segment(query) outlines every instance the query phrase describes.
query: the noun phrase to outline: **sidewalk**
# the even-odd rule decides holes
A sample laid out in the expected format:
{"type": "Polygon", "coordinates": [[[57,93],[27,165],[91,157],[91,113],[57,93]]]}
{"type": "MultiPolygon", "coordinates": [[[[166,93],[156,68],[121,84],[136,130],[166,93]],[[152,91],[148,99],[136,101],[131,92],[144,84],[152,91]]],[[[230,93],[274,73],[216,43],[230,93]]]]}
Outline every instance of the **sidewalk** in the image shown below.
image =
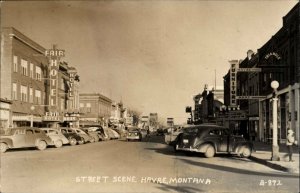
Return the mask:
{"type": "Polygon", "coordinates": [[[289,162],[289,160],[288,155],[286,158],[285,156],[287,153],[287,149],[286,145],[282,144],[279,145],[279,151],[280,161],[271,161],[272,151],[272,144],[268,144],[261,142],[253,142],[254,146],[254,150],[250,158],[251,160],[265,165],[277,170],[297,174],[299,175],[299,147],[297,146],[293,146],[293,158],[294,162],[289,162]]]}

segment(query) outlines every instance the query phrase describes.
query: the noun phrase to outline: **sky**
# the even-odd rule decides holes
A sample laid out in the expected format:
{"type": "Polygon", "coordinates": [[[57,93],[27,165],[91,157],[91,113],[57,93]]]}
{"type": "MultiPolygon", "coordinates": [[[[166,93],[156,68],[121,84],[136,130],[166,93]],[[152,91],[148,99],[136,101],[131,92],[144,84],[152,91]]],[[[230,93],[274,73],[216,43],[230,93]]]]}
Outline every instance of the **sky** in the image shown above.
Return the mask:
{"type": "Polygon", "coordinates": [[[176,0],[144,0],[140,1],[130,0],[116,1],[79,0],[75,1],[1,1],[1,27],[13,27],[48,50],[56,43],[59,49],[64,49],[66,56],[62,59],[78,70],[80,77],[80,93],[100,93],[116,101],[122,101],[126,108],[137,110],[145,114],[157,112],[161,119],[166,121],[166,117],[174,117],[175,124],[185,122],[189,115],[185,113],[185,106],[193,106],[193,96],[203,91],[205,84],[214,86],[216,80],[217,86],[223,87],[223,77],[229,70],[229,60],[246,58],[246,53],[250,49],[255,52],[267,42],[282,26],[282,19],[293,7],[299,1],[293,0],[268,0],[264,1],[248,0],[223,1],[193,0],[182,1],[176,0]]]}

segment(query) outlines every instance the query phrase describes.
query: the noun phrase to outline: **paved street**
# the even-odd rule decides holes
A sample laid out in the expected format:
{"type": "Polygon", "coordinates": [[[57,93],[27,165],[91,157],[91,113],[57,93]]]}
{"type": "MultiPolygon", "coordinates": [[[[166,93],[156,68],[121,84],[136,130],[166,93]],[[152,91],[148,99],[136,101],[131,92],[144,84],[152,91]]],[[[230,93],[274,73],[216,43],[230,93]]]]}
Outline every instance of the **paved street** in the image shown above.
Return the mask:
{"type": "Polygon", "coordinates": [[[49,148],[44,151],[40,151],[32,149],[28,150],[17,150],[9,151],[1,156],[1,192],[47,192],[51,193],[60,192],[169,192],[273,192],[288,193],[299,192],[299,181],[297,176],[285,173],[271,169],[265,166],[246,159],[224,155],[208,159],[198,155],[186,155],[182,153],[175,154],[171,148],[162,143],[163,137],[152,136],[150,140],[146,142],[129,142],[118,140],[95,143],[78,146],[65,146],[61,149],[49,148]]]}

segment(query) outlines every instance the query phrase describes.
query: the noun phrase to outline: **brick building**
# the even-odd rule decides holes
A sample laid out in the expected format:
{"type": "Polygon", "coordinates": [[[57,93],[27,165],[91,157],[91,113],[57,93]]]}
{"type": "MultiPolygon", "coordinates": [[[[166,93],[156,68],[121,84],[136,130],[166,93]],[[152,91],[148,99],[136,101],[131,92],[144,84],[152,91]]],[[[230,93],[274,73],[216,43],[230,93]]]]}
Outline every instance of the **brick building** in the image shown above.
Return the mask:
{"type": "MultiPolygon", "coordinates": [[[[11,115],[11,120],[9,120],[9,126],[29,126],[32,119],[34,126],[45,126],[51,124],[54,120],[50,120],[48,115],[60,115],[59,119],[55,120],[58,124],[64,121],[64,113],[69,109],[68,104],[72,97],[67,96],[70,92],[71,86],[66,84],[71,81],[69,70],[74,71],[74,68],[67,67],[66,63],[58,63],[59,66],[57,79],[53,80],[50,76],[50,65],[49,58],[45,56],[46,49],[17,30],[11,27],[6,27],[1,29],[1,80],[0,78],[1,87],[0,98],[11,101],[10,109],[11,115]],[[51,103],[50,96],[51,93],[55,93],[61,99],[55,104],[51,103]],[[60,84],[62,87],[57,86],[54,91],[50,89],[50,85],[54,82],[60,84]]],[[[73,85],[74,89],[78,88],[73,85]]]]}
{"type": "MultiPolygon", "coordinates": [[[[263,141],[271,141],[273,130],[272,121],[272,99],[274,96],[274,92],[270,85],[273,80],[279,81],[279,87],[276,93],[278,99],[278,138],[280,143],[285,143],[286,139],[287,129],[290,128],[295,131],[297,140],[299,137],[300,118],[299,114],[300,102],[299,103],[300,95],[300,37],[299,33],[300,23],[300,19],[299,2],[287,15],[283,17],[283,27],[255,53],[251,51],[247,53],[247,57],[239,62],[239,68],[261,68],[261,72],[237,73],[237,96],[260,96],[265,98],[250,100],[238,100],[239,107],[247,112],[248,120],[240,123],[240,129],[244,129],[247,135],[251,138],[263,141]]],[[[228,72],[224,77],[224,97],[225,105],[230,106],[230,96],[231,86],[230,73],[228,72]]]]}
{"type": "Polygon", "coordinates": [[[111,116],[112,104],[112,100],[98,93],[80,93],[79,96],[80,107],[80,111],[81,115],[80,122],[81,125],[88,124],[91,122],[100,123],[105,123],[108,121],[111,116]]]}

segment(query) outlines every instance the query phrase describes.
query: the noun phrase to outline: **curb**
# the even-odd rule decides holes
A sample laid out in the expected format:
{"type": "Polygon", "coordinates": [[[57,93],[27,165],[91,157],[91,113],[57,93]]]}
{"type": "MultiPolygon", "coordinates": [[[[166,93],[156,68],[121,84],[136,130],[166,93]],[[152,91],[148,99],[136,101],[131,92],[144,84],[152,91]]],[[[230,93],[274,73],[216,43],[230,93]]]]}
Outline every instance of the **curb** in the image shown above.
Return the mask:
{"type": "Polygon", "coordinates": [[[249,159],[256,162],[267,166],[273,169],[281,171],[290,173],[294,173],[293,169],[291,168],[284,167],[278,164],[271,163],[266,160],[262,159],[252,156],[250,156],[249,159]]]}

